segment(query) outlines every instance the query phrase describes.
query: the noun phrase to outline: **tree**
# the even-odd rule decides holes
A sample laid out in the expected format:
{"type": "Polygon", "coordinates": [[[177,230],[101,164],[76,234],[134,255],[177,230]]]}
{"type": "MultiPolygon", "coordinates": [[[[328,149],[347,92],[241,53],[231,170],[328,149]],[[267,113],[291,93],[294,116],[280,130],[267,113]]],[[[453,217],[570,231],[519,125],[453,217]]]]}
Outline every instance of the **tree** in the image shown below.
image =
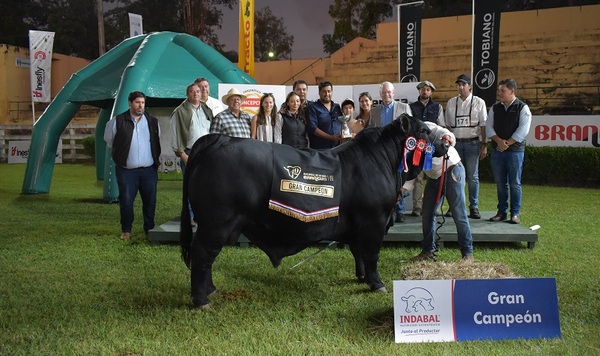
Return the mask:
{"type": "Polygon", "coordinates": [[[269,6],[255,12],[254,46],[255,50],[255,60],[261,62],[271,60],[291,59],[292,48],[294,41],[293,35],[288,35],[286,28],[283,22],[283,18],[274,16],[269,6]]]}
{"type": "Polygon", "coordinates": [[[216,34],[215,29],[221,29],[223,13],[221,9],[224,6],[233,10],[233,5],[239,3],[234,0],[183,0],[182,13],[183,31],[199,38],[204,42],[210,45],[216,49],[222,52],[222,46],[216,34]]]}

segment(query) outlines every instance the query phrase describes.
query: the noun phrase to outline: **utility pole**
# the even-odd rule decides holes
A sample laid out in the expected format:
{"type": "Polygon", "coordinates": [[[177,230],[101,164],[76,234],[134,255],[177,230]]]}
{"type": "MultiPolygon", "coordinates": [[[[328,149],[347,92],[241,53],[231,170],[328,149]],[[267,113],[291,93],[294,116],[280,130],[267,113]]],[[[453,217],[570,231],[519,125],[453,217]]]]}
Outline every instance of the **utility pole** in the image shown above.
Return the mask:
{"type": "Polygon", "coordinates": [[[103,0],[98,0],[96,1],[97,5],[97,9],[98,27],[98,35],[99,53],[99,57],[103,55],[105,52],[105,44],[104,27],[103,22],[104,24],[103,15],[104,11],[103,10],[103,0]]]}

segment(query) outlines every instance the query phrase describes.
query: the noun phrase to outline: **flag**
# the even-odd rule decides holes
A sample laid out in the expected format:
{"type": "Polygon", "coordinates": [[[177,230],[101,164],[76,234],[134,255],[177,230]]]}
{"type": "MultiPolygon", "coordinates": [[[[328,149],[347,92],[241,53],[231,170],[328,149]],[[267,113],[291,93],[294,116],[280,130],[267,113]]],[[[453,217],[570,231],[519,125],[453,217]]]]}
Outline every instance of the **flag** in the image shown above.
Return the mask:
{"type": "Polygon", "coordinates": [[[143,34],[142,17],[141,15],[132,13],[128,13],[129,17],[130,33],[130,37],[138,36],[143,34]]]}
{"type": "Polygon", "coordinates": [[[238,58],[238,67],[251,76],[254,76],[254,0],[240,0],[240,20],[238,58]]]}
{"type": "Polygon", "coordinates": [[[422,9],[423,1],[398,5],[399,29],[399,42],[398,46],[399,50],[399,74],[400,82],[418,82],[420,75],[421,41],[421,31],[422,9]]]}
{"type": "Polygon", "coordinates": [[[498,65],[500,30],[501,1],[493,0],[474,0],[473,9],[475,19],[473,33],[473,94],[482,98],[488,107],[494,104],[496,100],[496,89],[498,81],[498,65]]]}
{"type": "Polygon", "coordinates": [[[29,40],[30,44],[29,48],[30,56],[30,80],[31,86],[32,102],[51,102],[51,67],[53,44],[54,36],[54,32],[50,32],[29,30],[29,40]]]}

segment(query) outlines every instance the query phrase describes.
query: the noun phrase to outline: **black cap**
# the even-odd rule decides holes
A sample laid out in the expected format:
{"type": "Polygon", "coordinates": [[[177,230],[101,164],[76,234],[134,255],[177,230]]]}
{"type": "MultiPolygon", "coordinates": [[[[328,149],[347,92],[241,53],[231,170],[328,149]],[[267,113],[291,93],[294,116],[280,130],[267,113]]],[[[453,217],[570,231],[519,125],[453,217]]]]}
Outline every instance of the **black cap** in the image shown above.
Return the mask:
{"type": "Polygon", "coordinates": [[[471,85],[471,81],[470,77],[465,74],[461,74],[457,79],[455,83],[463,82],[463,83],[471,85]]]}

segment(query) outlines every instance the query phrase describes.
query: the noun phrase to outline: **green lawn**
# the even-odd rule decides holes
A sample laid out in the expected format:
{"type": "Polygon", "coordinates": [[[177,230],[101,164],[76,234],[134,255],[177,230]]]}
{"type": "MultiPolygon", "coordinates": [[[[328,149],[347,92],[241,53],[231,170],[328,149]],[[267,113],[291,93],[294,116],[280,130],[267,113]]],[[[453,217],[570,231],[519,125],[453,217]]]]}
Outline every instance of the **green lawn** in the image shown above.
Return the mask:
{"type": "MultiPolygon", "coordinates": [[[[295,270],[288,269],[317,249],[309,249],[283,260],[281,268],[273,269],[266,255],[256,248],[226,247],[216,261],[214,277],[221,294],[213,300],[213,308],[210,312],[189,311],[189,272],[181,260],[178,245],[151,246],[140,238],[130,243],[120,241],[118,205],[102,203],[102,183],[96,181],[94,167],[90,165],[56,165],[50,193],[43,195],[20,195],[25,166],[0,164],[0,354],[84,354],[295,355],[421,355],[577,355],[600,354],[600,281],[599,274],[600,190],[553,187],[524,186],[523,226],[540,225],[539,240],[532,251],[523,244],[475,244],[476,261],[502,262],[522,277],[555,277],[557,281],[562,333],[562,339],[549,339],[419,344],[395,344],[393,334],[393,294],[368,294],[366,285],[354,283],[352,257],[348,250],[328,249],[295,270]]],[[[393,280],[399,278],[408,258],[418,252],[417,244],[394,245],[389,244],[381,252],[380,272],[390,292],[393,280]]],[[[179,215],[181,181],[160,181],[156,222],[161,223],[179,215]]],[[[495,211],[495,186],[486,182],[482,186],[480,210],[495,211]]],[[[440,252],[440,260],[451,261],[458,258],[458,251],[451,245],[440,252]]],[[[141,209],[137,204],[134,235],[141,236],[141,209]]]]}

